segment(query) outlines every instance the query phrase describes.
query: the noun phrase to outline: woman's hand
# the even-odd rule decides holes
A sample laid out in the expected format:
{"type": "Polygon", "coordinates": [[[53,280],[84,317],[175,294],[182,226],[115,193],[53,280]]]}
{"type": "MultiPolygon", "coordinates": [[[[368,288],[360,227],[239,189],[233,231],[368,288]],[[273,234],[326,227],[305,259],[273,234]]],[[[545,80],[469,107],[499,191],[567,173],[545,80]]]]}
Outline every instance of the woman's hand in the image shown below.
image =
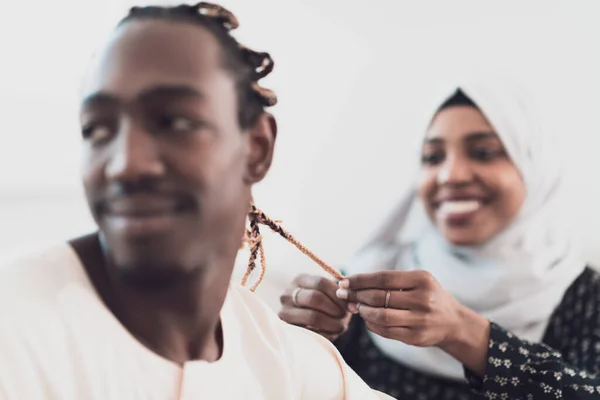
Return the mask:
{"type": "Polygon", "coordinates": [[[360,315],[364,320],[368,329],[381,336],[419,347],[437,346],[457,359],[474,372],[483,373],[485,369],[490,326],[486,319],[460,304],[450,293],[446,291],[428,271],[382,271],[374,273],[354,275],[340,281],[336,294],[339,298],[347,301],[349,310],[360,315]]]}
{"type": "Polygon", "coordinates": [[[352,315],[347,310],[347,303],[336,296],[337,283],[324,277],[308,275],[299,275],[280,298],[282,308],[279,313],[279,317],[284,321],[313,331],[332,341],[336,339],[347,330],[349,321],[352,315]]]}

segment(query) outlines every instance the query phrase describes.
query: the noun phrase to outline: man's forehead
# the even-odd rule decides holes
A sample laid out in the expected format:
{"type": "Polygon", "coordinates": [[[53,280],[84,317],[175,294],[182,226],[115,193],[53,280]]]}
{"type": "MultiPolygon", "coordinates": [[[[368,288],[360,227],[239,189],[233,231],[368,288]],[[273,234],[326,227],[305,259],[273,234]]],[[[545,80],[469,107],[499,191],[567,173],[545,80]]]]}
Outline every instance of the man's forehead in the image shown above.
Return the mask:
{"type": "Polygon", "coordinates": [[[111,92],[120,91],[126,89],[130,92],[137,85],[137,92],[145,90],[149,86],[192,86],[212,75],[221,71],[221,57],[219,45],[207,30],[189,23],[152,21],[142,21],[138,22],[130,22],[116,30],[107,42],[94,56],[85,73],[79,94],[82,99],[98,91],[111,92]]]}

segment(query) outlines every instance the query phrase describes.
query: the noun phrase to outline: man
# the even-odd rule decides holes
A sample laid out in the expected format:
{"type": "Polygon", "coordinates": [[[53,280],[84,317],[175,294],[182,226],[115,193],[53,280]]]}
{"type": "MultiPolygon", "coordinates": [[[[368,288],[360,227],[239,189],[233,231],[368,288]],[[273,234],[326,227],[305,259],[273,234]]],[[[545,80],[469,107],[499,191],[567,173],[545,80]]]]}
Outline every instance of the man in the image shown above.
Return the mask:
{"type": "Polygon", "coordinates": [[[271,163],[276,133],[275,119],[262,109],[276,101],[273,93],[257,85],[260,78],[269,73],[273,63],[268,55],[241,48],[228,31],[238,24],[233,16],[219,6],[203,3],[196,6],[134,8],[122,22],[87,78],[81,110],[82,135],[85,149],[83,179],[90,209],[99,227],[99,233],[79,238],[3,269],[0,278],[0,398],[20,400],[141,399],[372,399],[389,397],[371,390],[348,368],[330,343],[312,332],[283,323],[247,289],[230,286],[231,273],[244,231],[252,185],[265,177],[271,163]]]}

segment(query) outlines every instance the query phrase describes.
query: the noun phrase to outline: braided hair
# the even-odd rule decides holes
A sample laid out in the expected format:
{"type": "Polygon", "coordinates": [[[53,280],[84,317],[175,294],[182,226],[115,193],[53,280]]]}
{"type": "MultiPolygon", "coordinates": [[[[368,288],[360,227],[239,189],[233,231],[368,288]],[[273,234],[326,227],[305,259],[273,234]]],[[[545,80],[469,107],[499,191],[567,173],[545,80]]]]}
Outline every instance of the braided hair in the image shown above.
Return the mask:
{"type": "Polygon", "coordinates": [[[248,266],[241,284],[245,286],[249,277],[256,267],[256,260],[260,255],[261,265],[261,269],[259,278],[250,289],[254,291],[263,279],[266,271],[266,263],[262,239],[259,228],[259,224],[266,226],[292,244],[319,265],[326,272],[337,280],[341,280],[343,276],[341,273],[321,259],[312,252],[281,226],[280,222],[272,219],[259,209],[252,203],[248,214],[249,220],[249,227],[246,231],[244,239],[244,243],[250,248],[250,254],[248,266]]]}
{"type": "MultiPolygon", "coordinates": [[[[199,25],[211,32],[222,47],[224,66],[234,77],[238,94],[238,116],[240,127],[246,130],[254,125],[265,108],[277,104],[277,98],[274,92],[259,85],[258,81],[272,72],[275,63],[267,52],[256,52],[240,44],[230,33],[240,25],[237,18],[229,11],[221,6],[205,2],[201,2],[195,5],[182,5],[171,7],[148,6],[144,7],[133,7],[125,18],[121,20],[119,26],[133,20],[160,20],[179,21],[199,25]]],[[[319,265],[328,273],[338,280],[343,278],[342,274],[319,258],[282,227],[278,221],[273,220],[251,202],[248,214],[248,227],[241,242],[251,249],[247,269],[241,284],[245,286],[256,267],[256,260],[260,258],[260,276],[250,289],[254,291],[263,279],[266,271],[266,263],[259,225],[265,225],[291,243],[319,265]]]]}

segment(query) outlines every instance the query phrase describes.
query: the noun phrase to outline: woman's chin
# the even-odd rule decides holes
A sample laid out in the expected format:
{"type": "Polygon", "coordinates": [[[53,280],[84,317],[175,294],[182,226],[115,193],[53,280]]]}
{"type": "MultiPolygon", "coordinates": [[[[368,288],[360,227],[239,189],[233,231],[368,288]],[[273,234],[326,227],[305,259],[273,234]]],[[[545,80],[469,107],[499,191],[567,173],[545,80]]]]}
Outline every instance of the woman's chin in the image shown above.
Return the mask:
{"type": "Polygon", "coordinates": [[[477,229],[467,228],[460,228],[444,226],[438,226],[445,239],[451,244],[455,246],[476,246],[484,243],[489,239],[486,235],[482,235],[481,232],[477,232],[477,229]]]}

